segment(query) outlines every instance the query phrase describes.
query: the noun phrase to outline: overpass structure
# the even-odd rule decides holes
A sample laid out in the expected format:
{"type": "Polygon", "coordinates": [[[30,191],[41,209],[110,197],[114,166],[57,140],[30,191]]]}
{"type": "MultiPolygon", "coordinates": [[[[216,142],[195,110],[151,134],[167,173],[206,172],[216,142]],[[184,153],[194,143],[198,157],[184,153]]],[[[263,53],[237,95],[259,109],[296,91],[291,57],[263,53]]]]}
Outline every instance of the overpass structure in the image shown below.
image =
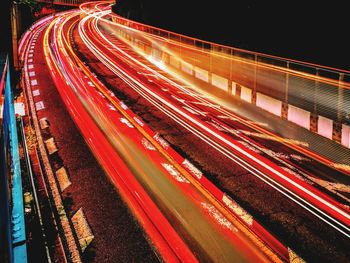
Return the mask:
{"type": "Polygon", "coordinates": [[[218,92],[223,92],[250,104],[255,105],[285,120],[295,123],[304,128],[336,142],[348,148],[350,147],[350,75],[349,71],[263,54],[235,48],[201,40],[146,25],[118,16],[113,16],[112,20],[123,26],[117,31],[125,40],[137,46],[155,60],[178,70],[187,75],[191,79],[199,80],[208,84],[218,92]]]}

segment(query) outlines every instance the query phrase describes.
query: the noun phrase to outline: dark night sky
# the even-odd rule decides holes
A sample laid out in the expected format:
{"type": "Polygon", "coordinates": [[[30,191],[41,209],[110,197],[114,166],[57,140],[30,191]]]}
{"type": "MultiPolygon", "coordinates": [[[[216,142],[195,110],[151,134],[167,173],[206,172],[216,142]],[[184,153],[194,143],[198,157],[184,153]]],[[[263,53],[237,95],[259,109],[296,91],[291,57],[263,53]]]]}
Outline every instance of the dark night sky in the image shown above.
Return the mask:
{"type": "MultiPolygon", "coordinates": [[[[146,23],[165,28],[177,32],[207,40],[249,50],[336,67],[350,70],[350,37],[348,8],[339,1],[316,1],[312,0],[296,1],[239,0],[200,0],[118,0],[118,5],[126,16],[129,10],[132,17],[146,23]]],[[[7,23],[4,13],[5,9],[1,8],[0,33],[4,33],[4,27],[7,23]]],[[[5,40],[2,35],[0,39],[0,51],[2,48],[5,40]]]]}
{"type": "Polygon", "coordinates": [[[240,1],[214,0],[210,1],[188,0],[165,1],[157,0],[117,0],[122,12],[127,15],[126,10],[131,10],[129,16],[147,23],[196,37],[249,50],[331,66],[350,70],[350,40],[348,27],[349,23],[346,7],[333,1],[320,1],[306,0],[302,2],[294,1],[256,1],[252,0],[240,1]]]}

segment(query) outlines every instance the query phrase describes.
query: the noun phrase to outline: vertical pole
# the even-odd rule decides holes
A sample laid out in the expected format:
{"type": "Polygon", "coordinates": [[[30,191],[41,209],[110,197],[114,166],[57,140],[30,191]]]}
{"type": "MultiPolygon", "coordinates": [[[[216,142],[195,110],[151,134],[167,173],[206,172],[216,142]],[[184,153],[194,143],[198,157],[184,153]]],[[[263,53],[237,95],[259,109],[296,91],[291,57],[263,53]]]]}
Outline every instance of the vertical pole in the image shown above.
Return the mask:
{"type": "Polygon", "coordinates": [[[179,59],[180,57],[179,62],[179,68],[181,71],[182,65],[182,39],[181,34],[179,39],[180,43],[180,52],[179,59]]]}
{"type": "Polygon", "coordinates": [[[18,55],[18,39],[20,27],[18,13],[18,7],[17,3],[13,2],[12,4],[11,11],[11,18],[12,38],[12,45],[13,59],[13,63],[14,69],[17,73],[20,69],[18,55]]]}
{"type": "Polygon", "coordinates": [[[4,8],[5,12],[4,11],[4,16],[6,16],[5,20],[7,23],[4,28],[4,31],[2,32],[3,38],[2,38],[5,43],[5,49],[8,53],[8,69],[10,72],[11,80],[10,78],[11,83],[15,83],[15,74],[12,74],[15,72],[14,65],[14,58],[12,40],[12,30],[11,26],[12,22],[12,4],[13,4],[12,0],[5,0],[1,8],[4,8]]]}
{"type": "Polygon", "coordinates": [[[287,61],[286,69],[286,73],[285,90],[284,99],[282,103],[282,113],[281,115],[282,119],[288,119],[288,102],[289,84],[289,70],[290,64],[289,66],[289,61],[287,61]]]}
{"type": "Polygon", "coordinates": [[[343,87],[344,83],[344,73],[340,73],[339,76],[338,92],[337,107],[337,118],[333,123],[333,130],[332,139],[339,143],[341,143],[342,129],[342,123],[344,99],[344,92],[343,87]]]}
{"type": "Polygon", "coordinates": [[[318,79],[319,75],[319,70],[320,69],[316,68],[316,78],[314,87],[313,100],[313,110],[310,116],[310,131],[317,133],[318,131],[318,120],[317,103],[317,99],[319,87],[319,83],[318,79]]]}
{"type": "Polygon", "coordinates": [[[208,81],[211,85],[212,83],[212,50],[213,48],[211,43],[210,43],[209,58],[209,68],[208,81]]]}
{"type": "Polygon", "coordinates": [[[252,94],[251,103],[254,105],[256,105],[257,93],[256,95],[257,81],[257,62],[258,64],[257,58],[258,60],[257,54],[254,54],[254,81],[253,85],[252,94]]]}
{"type": "Polygon", "coordinates": [[[232,48],[230,48],[229,57],[230,63],[229,72],[229,76],[228,91],[229,95],[232,95],[232,66],[233,68],[232,63],[233,55],[232,48]]]}

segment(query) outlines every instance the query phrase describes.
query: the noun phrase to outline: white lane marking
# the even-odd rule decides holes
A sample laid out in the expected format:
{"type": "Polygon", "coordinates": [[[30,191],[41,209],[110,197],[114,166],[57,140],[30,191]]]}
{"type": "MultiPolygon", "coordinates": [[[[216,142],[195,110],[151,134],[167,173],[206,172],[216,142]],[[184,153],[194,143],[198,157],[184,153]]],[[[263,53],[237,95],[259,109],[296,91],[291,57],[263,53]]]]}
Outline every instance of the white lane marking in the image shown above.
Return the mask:
{"type": "Polygon", "coordinates": [[[237,215],[245,222],[250,226],[253,224],[253,219],[252,215],[251,215],[235,202],[232,198],[225,194],[224,193],[222,201],[237,215]]]}
{"type": "Polygon", "coordinates": [[[158,134],[160,133],[156,133],[153,137],[163,148],[167,150],[169,147],[169,143],[158,134]]]}
{"type": "Polygon", "coordinates": [[[182,183],[186,183],[189,184],[190,182],[182,175],[181,174],[173,165],[166,163],[161,163],[161,164],[169,173],[175,180],[182,183]]]}
{"type": "Polygon", "coordinates": [[[43,101],[40,101],[35,103],[35,107],[37,111],[41,110],[45,108],[43,101]]]}
{"type": "Polygon", "coordinates": [[[32,72],[29,72],[29,76],[31,77],[35,76],[35,72],[34,71],[30,71],[32,72]]]}
{"type": "Polygon", "coordinates": [[[209,213],[210,216],[214,218],[215,221],[225,228],[226,228],[233,232],[238,232],[238,229],[234,227],[232,223],[218,210],[212,205],[207,203],[202,202],[201,205],[204,210],[209,213]]]}
{"type": "Polygon", "coordinates": [[[127,124],[126,125],[130,128],[134,128],[134,126],[125,118],[120,118],[121,123],[127,124]]]}
{"type": "Polygon", "coordinates": [[[36,79],[32,80],[31,81],[31,86],[35,86],[39,84],[38,83],[36,79]]]}
{"type": "Polygon", "coordinates": [[[142,127],[144,126],[144,124],[141,120],[141,119],[135,116],[133,119],[142,127]]]}
{"type": "Polygon", "coordinates": [[[117,111],[118,110],[114,107],[115,106],[109,103],[107,104],[109,108],[109,109],[113,111],[117,111]]]}
{"type": "Polygon", "coordinates": [[[198,115],[205,116],[209,113],[208,112],[204,112],[194,108],[186,104],[188,106],[183,106],[183,108],[195,115],[198,115]]]}
{"type": "Polygon", "coordinates": [[[254,147],[250,144],[244,141],[238,140],[236,141],[242,144],[242,145],[250,150],[255,152],[261,154],[261,151],[255,147],[254,147]]]}
{"type": "Polygon", "coordinates": [[[30,64],[26,67],[29,69],[33,69],[34,67],[34,65],[32,64],[30,64]]]}
{"type": "Polygon", "coordinates": [[[186,167],[189,171],[199,179],[201,179],[203,175],[201,171],[190,162],[189,160],[185,159],[184,160],[182,164],[182,166],[186,167]]]}
{"type": "Polygon", "coordinates": [[[127,110],[128,108],[126,104],[122,101],[120,101],[120,107],[121,105],[122,109],[127,110]]]}
{"type": "Polygon", "coordinates": [[[99,95],[103,98],[105,98],[104,94],[102,92],[98,91],[97,91],[99,95]]]}
{"type": "Polygon", "coordinates": [[[33,90],[32,93],[34,97],[39,96],[40,95],[40,91],[37,89],[35,90],[33,90]]]}
{"type": "Polygon", "coordinates": [[[150,151],[155,151],[156,149],[146,138],[142,138],[141,142],[143,146],[147,149],[152,150],[150,151]]]}

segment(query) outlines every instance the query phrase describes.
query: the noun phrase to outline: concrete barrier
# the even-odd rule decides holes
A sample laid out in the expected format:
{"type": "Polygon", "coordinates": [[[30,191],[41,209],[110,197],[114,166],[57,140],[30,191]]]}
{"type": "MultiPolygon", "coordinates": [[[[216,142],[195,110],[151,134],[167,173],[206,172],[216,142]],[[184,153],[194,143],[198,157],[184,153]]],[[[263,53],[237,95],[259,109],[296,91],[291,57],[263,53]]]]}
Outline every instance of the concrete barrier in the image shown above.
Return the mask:
{"type": "Polygon", "coordinates": [[[188,74],[192,75],[193,73],[193,65],[184,61],[181,61],[181,70],[188,74]]]}
{"type": "Polygon", "coordinates": [[[198,67],[194,67],[195,75],[195,77],[203,81],[208,82],[209,80],[209,72],[198,67]]]}
{"type": "Polygon", "coordinates": [[[282,102],[278,100],[268,96],[261,93],[257,93],[257,96],[256,105],[273,114],[279,116],[281,116],[282,108],[282,102]]]}
{"type": "Polygon", "coordinates": [[[178,57],[170,56],[170,65],[176,68],[180,68],[180,63],[178,59],[176,58],[178,57]]]}
{"type": "Polygon", "coordinates": [[[325,117],[319,115],[318,118],[318,134],[319,134],[327,138],[332,139],[333,127],[333,122],[332,120],[325,117]]]}
{"type": "Polygon", "coordinates": [[[225,78],[218,75],[212,73],[212,85],[213,85],[221,89],[221,90],[228,91],[228,80],[225,78]]]}
{"type": "Polygon", "coordinates": [[[237,92],[236,90],[237,88],[237,84],[236,83],[232,81],[232,84],[231,95],[235,96],[237,92]]]}
{"type": "Polygon", "coordinates": [[[252,90],[243,86],[241,86],[241,99],[247,102],[251,103],[252,95],[252,90]]]}
{"type": "Polygon", "coordinates": [[[307,128],[305,129],[310,129],[310,112],[294,106],[293,105],[289,105],[288,110],[288,120],[297,124],[302,127],[307,128]]]}

